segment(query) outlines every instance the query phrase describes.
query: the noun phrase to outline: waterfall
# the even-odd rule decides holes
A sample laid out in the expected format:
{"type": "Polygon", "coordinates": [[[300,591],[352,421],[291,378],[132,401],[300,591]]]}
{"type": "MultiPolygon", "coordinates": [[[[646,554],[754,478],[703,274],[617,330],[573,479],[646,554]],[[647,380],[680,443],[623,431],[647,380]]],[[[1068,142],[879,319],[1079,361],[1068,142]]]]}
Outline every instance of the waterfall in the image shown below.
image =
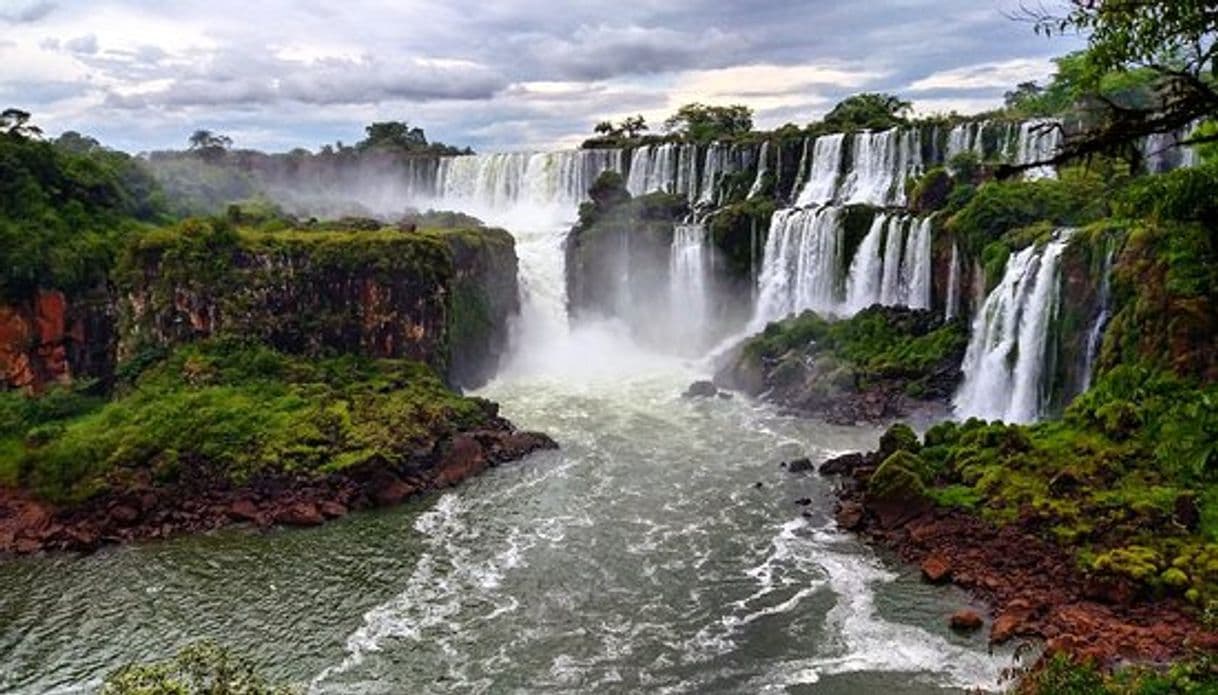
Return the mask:
{"type": "Polygon", "coordinates": [[[810,145],[810,139],[803,139],[800,159],[796,169],[796,174],[793,181],[792,187],[785,199],[793,202],[798,199],[803,190],[806,172],[809,165],[810,145]]]}
{"type": "MultiPolygon", "coordinates": [[[[1050,119],[1035,119],[1020,123],[1016,157],[1017,164],[1027,164],[1050,159],[1055,156],[1061,145],[1062,137],[1061,122],[1050,119]]],[[[1025,171],[1024,178],[1030,180],[1057,178],[1056,170],[1051,166],[1046,165],[1025,171]]]]}
{"type": "Polygon", "coordinates": [[[890,219],[886,214],[876,214],[868,233],[860,243],[851,264],[847,281],[847,295],[845,309],[847,313],[853,314],[878,302],[880,297],[884,258],[880,250],[890,219]]]}
{"type": "Polygon", "coordinates": [[[759,280],[759,294],[753,325],[759,327],[770,321],[809,309],[826,314],[834,312],[838,305],[836,292],[842,232],[839,220],[841,209],[832,205],[817,209],[785,209],[776,211],[771,220],[770,231],[764,252],[763,265],[759,280]]]}
{"type": "Polygon", "coordinates": [[[851,263],[846,283],[846,299],[837,312],[843,315],[851,315],[874,304],[925,309],[931,306],[931,247],[932,225],[930,218],[919,219],[881,213],[875,217],[868,233],[861,242],[851,263]]]}
{"type": "Polygon", "coordinates": [[[675,227],[671,250],[669,280],[670,323],[680,346],[699,346],[709,317],[709,251],[706,227],[701,224],[682,224],[675,227]]]}
{"type": "Polygon", "coordinates": [[[984,138],[983,134],[987,122],[965,122],[957,125],[949,132],[945,162],[949,162],[957,155],[970,152],[977,155],[981,160],[985,158],[984,138]]]}
{"type": "Polygon", "coordinates": [[[761,147],[757,167],[757,173],[747,197],[751,199],[760,194],[764,184],[764,178],[769,172],[769,155],[770,141],[765,141],[761,147]]]}
{"type": "Polygon", "coordinates": [[[824,204],[833,201],[837,190],[841,168],[845,137],[844,133],[820,136],[814,142],[810,174],[796,201],[796,205],[801,207],[824,204]]]}
{"type": "Polygon", "coordinates": [[[838,195],[839,199],[848,204],[868,204],[880,206],[902,206],[907,202],[904,189],[907,178],[920,174],[922,169],[920,135],[916,129],[903,130],[894,128],[886,131],[857,133],[853,139],[853,155],[850,170],[838,195]]]}
{"type": "Polygon", "coordinates": [[[573,207],[586,198],[588,190],[602,172],[608,170],[623,171],[623,151],[614,150],[576,150],[541,153],[505,153],[448,157],[440,160],[435,188],[436,195],[441,201],[463,207],[472,203],[474,211],[503,209],[522,204],[573,207]]]}
{"type": "Polygon", "coordinates": [[[959,284],[960,278],[960,263],[958,245],[953,241],[949,270],[949,275],[947,289],[947,298],[945,310],[945,320],[951,321],[959,314],[960,294],[959,284]]]}
{"type": "Polygon", "coordinates": [[[727,165],[727,147],[720,143],[714,142],[707,147],[702,175],[701,187],[697,202],[703,204],[713,204],[717,203],[718,186],[721,176],[726,173],[727,165]]]}
{"type": "Polygon", "coordinates": [[[964,381],[954,400],[956,415],[961,418],[972,417],[1018,423],[1033,422],[1041,416],[1045,399],[1044,374],[1050,324],[1057,314],[1059,289],[1059,261],[1070,235],[1067,230],[1043,247],[1030,246],[1009,259],[1002,281],[988,296],[973,322],[972,333],[963,363],[964,381]]]}
{"type": "Polygon", "coordinates": [[[1115,252],[1115,248],[1110,240],[1105,257],[1098,297],[1099,311],[1088,332],[1085,357],[1083,366],[1081,392],[1087,391],[1091,386],[1093,378],[1093,373],[1104,333],[1111,315],[1111,273],[1115,252]]]}

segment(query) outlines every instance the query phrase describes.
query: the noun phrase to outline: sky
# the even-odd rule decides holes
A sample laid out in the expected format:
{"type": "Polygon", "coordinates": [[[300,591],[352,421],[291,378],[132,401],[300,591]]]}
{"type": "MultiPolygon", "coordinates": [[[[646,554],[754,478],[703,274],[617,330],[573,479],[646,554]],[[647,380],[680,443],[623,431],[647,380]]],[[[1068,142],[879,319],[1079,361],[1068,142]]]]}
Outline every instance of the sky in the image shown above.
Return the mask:
{"type": "Polygon", "coordinates": [[[845,96],[863,91],[893,92],[913,102],[918,113],[975,112],[1001,105],[1003,93],[1021,81],[1046,79],[1052,72],[1051,59],[1082,46],[1077,38],[1045,38],[1012,17],[1020,0],[809,0],[797,1],[613,0],[409,0],[394,2],[365,0],[0,0],[0,107],[24,108],[49,135],[73,129],[130,152],[183,147],[190,132],[203,127],[230,136],[237,146],[276,151],[361,140],[366,123],[400,119],[425,129],[429,138],[488,152],[577,146],[600,120],[643,114],[655,128],[681,104],[692,102],[751,105],[760,128],[814,121],[845,96]]]}

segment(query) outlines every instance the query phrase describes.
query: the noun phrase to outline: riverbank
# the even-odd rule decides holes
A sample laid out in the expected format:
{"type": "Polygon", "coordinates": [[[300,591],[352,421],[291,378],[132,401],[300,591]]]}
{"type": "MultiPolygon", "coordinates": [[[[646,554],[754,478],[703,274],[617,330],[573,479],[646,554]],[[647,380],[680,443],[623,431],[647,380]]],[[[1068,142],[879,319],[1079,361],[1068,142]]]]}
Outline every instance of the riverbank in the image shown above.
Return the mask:
{"type": "Polygon", "coordinates": [[[427,491],[447,487],[493,466],[557,445],[546,435],[520,431],[499,415],[495,402],[461,396],[447,388],[432,369],[418,362],[344,357],[313,360],[297,358],[241,341],[206,341],[174,350],[106,401],[63,389],[36,401],[9,393],[0,402],[0,448],[11,453],[0,470],[0,553],[25,554],[50,550],[92,551],[101,545],[205,531],[236,523],[313,526],[356,509],[391,505],[427,491]]]}
{"type": "Polygon", "coordinates": [[[895,476],[883,484],[885,461],[904,452],[882,448],[880,452],[847,455],[827,461],[820,469],[823,475],[840,476],[835,512],[839,527],[856,533],[872,544],[892,550],[903,560],[919,567],[926,582],[955,584],[992,607],[987,623],[992,645],[1023,639],[1043,642],[1044,650],[1036,668],[1061,655],[1074,663],[1091,665],[1104,670],[1131,665],[1167,665],[1218,652],[1218,633],[1203,623],[1194,607],[1177,597],[1145,594],[1130,582],[1085,573],[1069,549],[1043,538],[1043,523],[1029,514],[1001,527],[962,509],[945,507],[895,484],[895,476]]]}

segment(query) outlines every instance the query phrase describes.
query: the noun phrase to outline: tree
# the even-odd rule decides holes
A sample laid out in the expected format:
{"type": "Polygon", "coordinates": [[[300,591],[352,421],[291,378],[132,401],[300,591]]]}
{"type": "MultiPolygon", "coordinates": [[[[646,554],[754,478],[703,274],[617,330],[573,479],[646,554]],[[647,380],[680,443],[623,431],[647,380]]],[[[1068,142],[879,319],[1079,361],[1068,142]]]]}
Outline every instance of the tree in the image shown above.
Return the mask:
{"type": "Polygon", "coordinates": [[[849,97],[836,105],[824,119],[824,123],[836,129],[845,130],[854,128],[883,129],[904,125],[908,122],[906,118],[912,107],[910,103],[894,95],[877,93],[864,93],[849,97]]]}
{"type": "Polygon", "coordinates": [[[357,149],[364,150],[379,147],[393,148],[414,151],[427,149],[428,141],[422,128],[412,127],[405,121],[373,122],[365,128],[367,137],[356,145],[357,149]]]}
{"type": "Polygon", "coordinates": [[[644,117],[640,114],[632,117],[628,117],[619,123],[619,130],[628,138],[634,138],[638,136],[649,129],[644,117]]]}
{"type": "Polygon", "coordinates": [[[27,138],[36,138],[42,136],[42,131],[39,127],[29,124],[31,113],[15,108],[9,108],[0,113],[0,127],[8,136],[27,138]]]}
{"type": "MultiPolygon", "coordinates": [[[[1218,12],[1210,0],[1067,0],[1065,14],[1056,14],[1041,7],[1023,10],[1023,16],[1034,21],[1036,32],[1052,36],[1076,31],[1088,35],[1088,50],[1069,67],[1077,72],[1073,77],[1084,93],[1079,106],[1083,127],[1067,135],[1060,150],[1051,160],[1001,168],[1000,174],[1009,174],[1026,168],[1061,163],[1098,154],[1123,154],[1144,136],[1185,131],[1198,121],[1218,115],[1218,12]],[[1150,83],[1137,99],[1116,99],[1104,89],[1105,83],[1128,81],[1150,83]]],[[[1191,144],[1218,141],[1218,135],[1201,134],[1190,138],[1191,144]]]]}
{"type": "Polygon", "coordinates": [[[217,134],[209,130],[201,129],[195,131],[188,139],[189,145],[189,149],[196,151],[215,150],[213,149],[227,150],[233,143],[232,139],[227,136],[217,134]]]}
{"type": "Polygon", "coordinates": [[[703,142],[748,133],[753,129],[753,111],[745,105],[711,106],[695,102],[683,106],[664,122],[664,128],[667,132],[677,134],[692,141],[703,142]]]}
{"type": "Polygon", "coordinates": [[[634,139],[649,129],[642,114],[625,118],[615,126],[611,121],[605,120],[596,124],[593,130],[595,134],[610,139],[624,138],[629,139],[634,139]]]}

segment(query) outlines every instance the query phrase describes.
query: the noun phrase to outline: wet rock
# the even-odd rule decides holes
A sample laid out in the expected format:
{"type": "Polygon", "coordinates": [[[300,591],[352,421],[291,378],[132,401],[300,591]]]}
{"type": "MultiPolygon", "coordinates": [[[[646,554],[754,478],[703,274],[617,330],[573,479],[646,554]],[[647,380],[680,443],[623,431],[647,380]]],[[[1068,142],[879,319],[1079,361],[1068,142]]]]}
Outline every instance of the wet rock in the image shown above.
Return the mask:
{"type": "Polygon", "coordinates": [[[920,566],[923,578],[930,583],[942,583],[950,579],[951,571],[951,563],[946,556],[939,553],[932,553],[923,560],[920,566]]]}
{"type": "Polygon", "coordinates": [[[803,497],[794,501],[797,506],[811,506],[812,502],[811,498],[803,497]]]}
{"type": "Polygon", "coordinates": [[[956,612],[950,617],[949,624],[952,629],[961,632],[973,632],[980,629],[983,626],[984,622],[980,615],[975,611],[967,609],[963,609],[956,612]]]}
{"type": "Polygon", "coordinates": [[[316,526],[324,523],[325,519],[315,504],[311,502],[303,501],[289,505],[275,513],[275,522],[286,525],[306,527],[311,526],[316,526]]]}
{"type": "Polygon", "coordinates": [[[785,467],[789,473],[799,473],[808,472],[814,470],[814,466],[809,458],[803,457],[785,463],[785,467]]]}
{"type": "Polygon", "coordinates": [[[252,500],[246,499],[239,499],[231,504],[228,511],[228,515],[235,520],[256,523],[261,523],[261,515],[256,504],[252,500]]]}
{"type": "Polygon", "coordinates": [[[1002,644],[1014,637],[1021,630],[1027,615],[1021,611],[1007,611],[996,617],[991,627],[990,642],[994,644],[1002,644]]]}
{"type": "Polygon", "coordinates": [[[708,398],[715,397],[718,393],[718,389],[711,381],[703,380],[692,383],[684,394],[684,398],[708,398]]]}
{"type": "Polygon", "coordinates": [[[753,487],[756,489],[762,489],[765,485],[760,481],[754,483],[753,487]]]}
{"type": "Polygon", "coordinates": [[[318,503],[318,509],[324,516],[331,519],[345,516],[349,511],[346,506],[339,502],[330,500],[324,500],[318,503]]]}
{"type": "Polygon", "coordinates": [[[833,458],[821,465],[818,472],[822,475],[850,475],[855,470],[866,465],[867,459],[863,454],[857,453],[850,453],[845,455],[833,458]]]}
{"type": "Polygon", "coordinates": [[[377,504],[384,506],[392,506],[400,503],[413,494],[416,491],[414,487],[400,480],[394,479],[381,486],[373,493],[373,497],[377,504]]]}
{"type": "Polygon", "coordinates": [[[717,395],[722,400],[730,400],[733,398],[733,394],[724,391],[720,391],[717,395]]]}
{"type": "Polygon", "coordinates": [[[845,530],[855,530],[860,527],[864,516],[864,509],[862,505],[854,502],[844,502],[840,506],[836,514],[836,520],[839,527],[845,530]]]}

